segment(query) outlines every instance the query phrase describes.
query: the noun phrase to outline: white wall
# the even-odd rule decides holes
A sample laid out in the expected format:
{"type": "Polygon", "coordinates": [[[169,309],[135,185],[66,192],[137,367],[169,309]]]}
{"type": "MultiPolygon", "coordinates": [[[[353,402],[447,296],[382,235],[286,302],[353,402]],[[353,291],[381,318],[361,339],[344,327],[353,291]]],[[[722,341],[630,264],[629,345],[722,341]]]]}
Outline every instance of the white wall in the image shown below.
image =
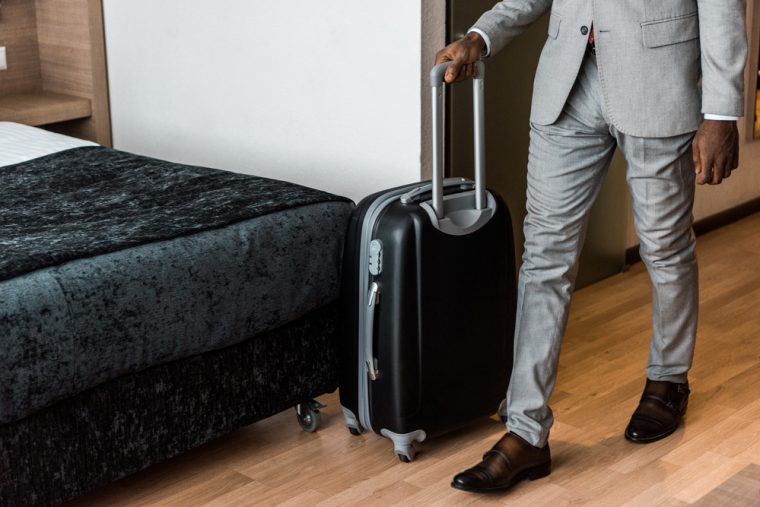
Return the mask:
{"type": "Polygon", "coordinates": [[[420,178],[421,114],[421,0],[294,0],[284,1],[262,0],[104,0],[105,25],[114,144],[117,148],[181,162],[210,166],[293,181],[359,199],[370,192],[413,181],[420,178]]]}

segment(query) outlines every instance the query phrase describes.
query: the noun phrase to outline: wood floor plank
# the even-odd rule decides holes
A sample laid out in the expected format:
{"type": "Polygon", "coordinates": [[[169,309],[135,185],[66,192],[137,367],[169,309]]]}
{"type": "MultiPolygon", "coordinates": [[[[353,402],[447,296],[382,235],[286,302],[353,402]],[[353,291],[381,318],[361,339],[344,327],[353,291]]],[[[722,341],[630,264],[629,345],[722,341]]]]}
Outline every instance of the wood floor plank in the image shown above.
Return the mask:
{"type": "Polygon", "coordinates": [[[664,476],[662,480],[648,487],[623,505],[630,506],[651,505],[665,498],[672,498],[688,503],[692,503],[698,500],[742,468],[741,464],[714,453],[706,452],[690,463],[674,472],[664,476]]]}
{"type": "Polygon", "coordinates": [[[711,507],[721,505],[736,507],[755,507],[760,505],[760,465],[749,465],[723,483],[698,501],[694,505],[698,507],[711,507]]]}
{"type": "Polygon", "coordinates": [[[741,439],[746,445],[748,438],[754,437],[752,427],[746,420],[732,415],[718,422],[697,436],[681,443],[678,447],[664,455],[661,459],[670,463],[685,466],[706,452],[717,452],[717,448],[722,445],[724,452],[718,454],[730,457],[739,454],[741,450],[734,452],[736,441],[735,436],[740,433],[741,439]]]}
{"type": "MultiPolygon", "coordinates": [[[[244,486],[228,492],[206,503],[203,507],[248,507],[253,506],[276,505],[276,503],[268,501],[270,493],[270,489],[255,481],[253,481],[244,486]]],[[[291,497],[296,496],[295,492],[291,497]]]]}
{"type": "Polygon", "coordinates": [[[203,505],[215,499],[228,493],[251,483],[252,479],[250,477],[232,471],[216,478],[196,484],[162,501],[162,504],[171,507],[193,507],[203,505]]]}

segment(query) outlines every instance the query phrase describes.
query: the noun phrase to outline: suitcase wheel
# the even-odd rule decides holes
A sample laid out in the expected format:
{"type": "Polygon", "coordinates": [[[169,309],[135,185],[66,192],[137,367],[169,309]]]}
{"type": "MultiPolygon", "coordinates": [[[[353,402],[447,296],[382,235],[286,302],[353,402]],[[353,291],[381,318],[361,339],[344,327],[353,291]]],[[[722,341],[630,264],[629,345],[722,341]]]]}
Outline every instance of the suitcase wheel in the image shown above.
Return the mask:
{"type": "Polygon", "coordinates": [[[324,405],[314,400],[310,400],[310,401],[296,405],[295,409],[298,422],[304,431],[312,433],[318,430],[321,425],[321,416],[319,409],[324,408],[324,405]]]}
{"type": "Polygon", "coordinates": [[[426,433],[422,430],[417,430],[413,432],[402,434],[398,434],[386,429],[381,429],[380,434],[393,441],[395,453],[401,462],[408,463],[414,460],[417,452],[414,446],[414,442],[423,442],[426,438],[426,433]]]}
{"type": "Polygon", "coordinates": [[[410,446],[408,450],[404,452],[397,452],[397,455],[400,461],[404,463],[410,463],[414,458],[416,454],[414,447],[410,446]]]}

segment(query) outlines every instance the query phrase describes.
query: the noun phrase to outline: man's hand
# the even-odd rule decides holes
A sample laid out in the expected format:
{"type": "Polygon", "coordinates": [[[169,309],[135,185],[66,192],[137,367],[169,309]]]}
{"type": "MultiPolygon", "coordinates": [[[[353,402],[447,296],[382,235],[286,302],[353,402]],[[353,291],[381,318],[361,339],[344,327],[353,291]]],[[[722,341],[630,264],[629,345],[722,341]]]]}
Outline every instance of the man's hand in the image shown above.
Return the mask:
{"type": "Polygon", "coordinates": [[[451,62],[445,74],[444,78],[447,83],[454,83],[475,77],[475,67],[474,63],[480,59],[482,51],[486,48],[485,42],[481,36],[474,32],[467,34],[464,38],[452,43],[437,53],[436,59],[436,65],[446,62],[451,62]]]}
{"type": "Polygon", "coordinates": [[[739,157],[739,145],[736,121],[712,120],[705,120],[700,126],[693,142],[693,159],[697,176],[696,180],[698,184],[702,185],[706,183],[713,185],[720,184],[723,179],[730,177],[731,172],[738,167],[739,157]]]}

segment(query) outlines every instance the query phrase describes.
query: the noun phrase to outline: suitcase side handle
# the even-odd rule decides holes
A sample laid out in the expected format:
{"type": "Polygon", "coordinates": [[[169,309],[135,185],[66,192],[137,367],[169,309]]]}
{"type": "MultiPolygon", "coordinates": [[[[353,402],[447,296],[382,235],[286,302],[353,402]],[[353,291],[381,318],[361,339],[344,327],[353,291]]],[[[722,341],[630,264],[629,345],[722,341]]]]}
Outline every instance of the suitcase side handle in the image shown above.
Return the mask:
{"type": "MultiPolygon", "coordinates": [[[[432,93],[432,157],[433,173],[432,177],[433,193],[432,208],[439,219],[445,216],[443,193],[443,172],[444,149],[443,142],[444,120],[443,116],[444,104],[443,91],[445,87],[444,75],[451,62],[447,62],[434,66],[430,72],[430,81],[432,93]]],[[[485,64],[481,61],[475,62],[476,72],[473,82],[474,151],[475,175],[475,210],[482,210],[486,208],[487,199],[485,189],[485,119],[484,90],[485,64]]]]}

